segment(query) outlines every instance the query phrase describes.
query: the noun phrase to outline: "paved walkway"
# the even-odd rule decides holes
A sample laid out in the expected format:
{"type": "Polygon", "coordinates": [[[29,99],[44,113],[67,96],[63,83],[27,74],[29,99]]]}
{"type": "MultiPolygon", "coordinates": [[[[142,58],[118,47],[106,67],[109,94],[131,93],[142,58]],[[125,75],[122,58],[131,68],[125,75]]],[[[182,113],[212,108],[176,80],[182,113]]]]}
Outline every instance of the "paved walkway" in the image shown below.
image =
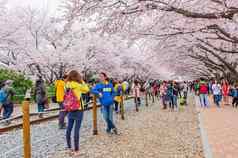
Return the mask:
{"type": "Polygon", "coordinates": [[[231,106],[223,106],[220,108],[218,108],[213,105],[212,106],[212,102],[210,99],[211,107],[208,109],[201,110],[201,115],[205,131],[206,131],[208,142],[211,148],[213,158],[237,158],[238,156],[238,109],[231,108],[233,107],[231,106]]]}

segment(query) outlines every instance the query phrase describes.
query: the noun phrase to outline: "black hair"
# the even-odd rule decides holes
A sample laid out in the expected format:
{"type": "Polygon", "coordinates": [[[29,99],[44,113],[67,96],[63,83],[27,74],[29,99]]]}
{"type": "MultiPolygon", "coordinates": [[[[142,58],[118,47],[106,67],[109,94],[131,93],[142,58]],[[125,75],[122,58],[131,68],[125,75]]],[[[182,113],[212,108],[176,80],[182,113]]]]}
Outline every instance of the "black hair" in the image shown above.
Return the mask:
{"type": "Polygon", "coordinates": [[[109,79],[106,73],[102,72],[100,74],[104,76],[106,81],[109,81],[109,79]]]}

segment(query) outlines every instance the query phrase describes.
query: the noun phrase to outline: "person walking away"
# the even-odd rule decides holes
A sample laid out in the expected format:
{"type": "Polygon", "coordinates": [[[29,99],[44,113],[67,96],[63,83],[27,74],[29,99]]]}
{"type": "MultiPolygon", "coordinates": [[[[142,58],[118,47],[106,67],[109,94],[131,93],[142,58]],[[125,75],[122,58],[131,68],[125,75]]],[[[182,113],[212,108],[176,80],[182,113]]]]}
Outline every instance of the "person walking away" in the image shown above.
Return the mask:
{"type": "Polygon", "coordinates": [[[143,87],[145,88],[145,95],[147,98],[148,100],[149,98],[150,84],[149,80],[148,80],[144,83],[143,87]]]}
{"type": "Polygon", "coordinates": [[[196,81],[194,85],[194,90],[196,95],[199,95],[199,91],[200,87],[199,81],[196,81]]]}
{"type": "MultiPolygon", "coordinates": [[[[6,81],[5,81],[4,85],[1,89],[1,100],[3,112],[3,119],[8,119],[10,118],[14,110],[13,96],[15,95],[15,92],[13,88],[12,87],[13,82],[12,80],[8,80],[6,81]]],[[[8,120],[6,121],[6,125],[9,125],[11,122],[8,120]]]]}
{"type": "Polygon", "coordinates": [[[106,131],[109,135],[112,131],[114,134],[118,134],[117,129],[113,121],[113,106],[115,94],[114,88],[112,84],[112,83],[109,82],[109,79],[106,74],[107,73],[100,73],[99,75],[100,79],[100,83],[96,84],[91,90],[92,93],[98,96],[99,96],[99,100],[102,107],[101,106],[101,111],[102,113],[107,126],[106,131]]]}
{"type": "Polygon", "coordinates": [[[178,94],[179,98],[182,98],[183,94],[182,94],[184,86],[184,84],[182,83],[176,83],[176,84],[178,87],[178,94]]]}
{"type": "Polygon", "coordinates": [[[132,91],[134,99],[136,106],[137,109],[139,105],[140,106],[141,105],[140,92],[141,87],[138,81],[136,80],[135,80],[133,85],[132,86],[132,91]]]}
{"type": "Polygon", "coordinates": [[[167,109],[167,104],[166,102],[167,98],[166,100],[167,95],[166,91],[167,93],[167,85],[166,81],[163,81],[162,85],[160,87],[160,94],[162,102],[163,108],[163,109],[167,109]]]}
{"type": "Polygon", "coordinates": [[[224,105],[229,105],[229,97],[228,99],[229,91],[229,85],[227,81],[225,80],[223,80],[222,87],[222,92],[224,105]]]}
{"type": "Polygon", "coordinates": [[[2,115],[2,109],[3,109],[2,105],[6,98],[6,94],[5,91],[3,91],[2,87],[3,89],[4,85],[5,81],[1,81],[0,84],[0,118],[2,115]]]}
{"type": "Polygon", "coordinates": [[[201,106],[203,108],[208,107],[209,102],[208,101],[208,86],[206,82],[202,77],[199,84],[199,94],[201,106]]]}
{"type": "Polygon", "coordinates": [[[178,82],[177,84],[174,80],[172,87],[173,89],[172,96],[173,94],[172,103],[172,111],[178,111],[178,102],[177,104],[178,100],[179,91],[179,87],[178,82]]]}
{"type": "Polygon", "coordinates": [[[129,90],[129,85],[128,81],[124,80],[122,83],[122,89],[124,93],[125,91],[125,95],[129,95],[128,88],[129,90]]]}
{"type": "Polygon", "coordinates": [[[114,85],[114,90],[116,95],[114,99],[115,109],[115,111],[118,115],[119,111],[119,106],[122,100],[121,101],[122,91],[122,86],[120,81],[115,80],[114,85]]]}
{"type": "Polygon", "coordinates": [[[56,95],[56,100],[59,105],[60,110],[59,114],[58,123],[59,129],[65,129],[66,127],[65,121],[65,117],[67,113],[68,112],[64,111],[64,105],[63,105],[65,90],[65,84],[67,77],[67,75],[64,75],[63,78],[60,79],[55,81],[56,95]]]}
{"type": "Polygon", "coordinates": [[[216,106],[220,108],[221,94],[222,96],[221,92],[222,94],[221,90],[221,86],[215,79],[215,82],[212,86],[212,90],[214,97],[214,99],[216,106]]]}
{"type": "Polygon", "coordinates": [[[154,81],[153,86],[153,94],[155,97],[155,98],[159,99],[158,93],[159,91],[159,87],[156,81],[154,81]]]}
{"type": "Polygon", "coordinates": [[[88,93],[90,90],[87,84],[83,81],[81,75],[75,70],[73,70],[69,72],[69,73],[66,80],[66,84],[65,87],[66,89],[64,97],[64,102],[63,102],[65,110],[66,111],[68,112],[68,123],[67,127],[66,134],[67,147],[71,153],[75,156],[79,156],[79,137],[81,125],[83,119],[84,113],[84,103],[82,98],[82,94],[88,93]],[[71,138],[71,134],[73,127],[74,129],[74,148],[72,151],[71,138]]]}
{"type": "Polygon", "coordinates": [[[233,96],[232,105],[232,106],[237,108],[238,106],[238,82],[234,87],[233,89],[232,87],[231,94],[232,98],[233,96]]]}
{"type": "Polygon", "coordinates": [[[183,91],[182,89],[183,93],[183,97],[185,104],[186,106],[187,104],[187,99],[188,91],[189,87],[187,82],[185,81],[184,80],[183,87],[183,91]]]}
{"type": "Polygon", "coordinates": [[[167,91],[166,94],[167,92],[167,97],[169,104],[170,111],[174,110],[172,109],[173,107],[173,81],[170,81],[168,85],[167,91]]]}
{"type": "Polygon", "coordinates": [[[46,100],[47,97],[46,90],[43,79],[40,76],[39,78],[36,82],[35,87],[35,96],[38,109],[39,117],[40,118],[44,117],[43,116],[43,113],[45,108],[46,100]]]}
{"type": "Polygon", "coordinates": [[[213,83],[211,79],[208,83],[208,93],[210,97],[210,94],[213,94],[212,89],[212,87],[213,83]]]}
{"type": "Polygon", "coordinates": [[[146,85],[143,87],[146,87],[148,96],[149,99],[153,99],[152,96],[153,98],[152,89],[152,83],[153,81],[152,80],[148,80],[148,84],[147,82],[146,85]]]}

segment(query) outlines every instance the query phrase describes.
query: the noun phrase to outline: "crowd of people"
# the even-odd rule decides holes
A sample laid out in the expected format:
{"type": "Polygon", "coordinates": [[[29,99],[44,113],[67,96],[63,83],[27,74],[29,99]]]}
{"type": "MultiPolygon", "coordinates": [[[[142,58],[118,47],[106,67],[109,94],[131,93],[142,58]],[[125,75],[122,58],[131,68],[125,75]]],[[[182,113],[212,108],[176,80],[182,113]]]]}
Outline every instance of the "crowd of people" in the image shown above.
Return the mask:
{"type": "MultiPolygon", "coordinates": [[[[99,80],[94,82],[90,81],[86,82],[78,71],[73,70],[55,81],[55,97],[54,101],[58,103],[60,109],[58,123],[59,129],[66,129],[66,139],[67,147],[71,153],[75,155],[79,154],[79,138],[80,130],[84,115],[84,111],[88,108],[93,95],[95,95],[100,103],[101,107],[101,112],[106,124],[106,133],[117,135],[119,132],[115,123],[113,120],[113,115],[121,113],[121,104],[124,95],[133,95],[135,106],[135,110],[139,112],[139,108],[142,104],[142,96],[153,101],[151,102],[161,101],[162,109],[172,111],[179,111],[179,106],[186,106],[187,104],[188,93],[193,92],[200,97],[201,108],[207,108],[210,106],[209,97],[213,96],[213,102],[217,107],[221,107],[221,100],[225,106],[231,104],[235,107],[238,107],[238,84],[231,85],[225,80],[220,81],[214,80],[207,81],[202,78],[200,80],[188,82],[165,81],[157,80],[149,80],[145,81],[137,79],[133,80],[122,80],[109,78],[106,73],[101,72],[99,75],[99,80]],[[74,147],[72,147],[71,140],[71,133],[74,128],[74,147]],[[66,115],[68,119],[66,125],[66,115]]],[[[14,109],[12,96],[13,97],[15,93],[12,87],[12,81],[8,80],[1,85],[0,96],[0,100],[1,104],[0,109],[0,115],[3,108],[3,119],[9,119],[14,109]]],[[[46,87],[43,79],[40,77],[36,81],[34,91],[34,96],[37,106],[39,117],[42,118],[45,110],[49,105],[46,87]]]]}
{"type": "MultiPolygon", "coordinates": [[[[59,116],[59,129],[66,129],[66,140],[68,149],[75,154],[79,154],[79,137],[80,129],[83,118],[84,109],[87,108],[87,104],[92,100],[92,95],[96,95],[100,103],[101,107],[101,112],[103,117],[106,124],[106,134],[112,134],[116,135],[119,133],[116,125],[113,119],[113,115],[121,112],[120,104],[122,100],[122,96],[131,94],[133,96],[136,107],[137,112],[142,103],[142,97],[146,95],[153,101],[157,98],[159,101],[161,96],[164,104],[164,109],[168,108],[167,107],[167,103],[169,105],[169,109],[174,110],[178,109],[178,96],[186,100],[189,86],[187,82],[181,83],[171,82],[162,82],[158,80],[152,80],[145,82],[137,79],[132,81],[115,79],[111,79],[103,72],[99,74],[99,82],[91,82],[85,83],[85,82],[79,72],[73,70],[66,75],[62,78],[55,81],[56,93],[56,99],[61,109],[59,116]],[[71,132],[74,127],[74,148],[72,148],[71,141],[71,132]],[[64,119],[67,114],[68,118],[67,127],[64,119]]],[[[38,103],[38,106],[42,106],[42,102],[44,102],[44,98],[38,103]]],[[[45,93],[38,93],[43,95],[38,98],[43,98],[45,93]]],[[[38,88],[42,90],[45,88],[38,88]]]]}
{"type": "Polygon", "coordinates": [[[232,105],[232,107],[238,107],[238,83],[234,83],[232,84],[228,82],[228,81],[224,79],[220,80],[220,81],[215,79],[208,81],[204,80],[206,79],[201,78],[200,80],[195,81],[191,84],[191,88],[195,91],[195,94],[199,96],[200,100],[200,103],[202,108],[207,108],[212,105],[212,101],[219,109],[221,106],[221,105],[226,106],[232,105]]]}

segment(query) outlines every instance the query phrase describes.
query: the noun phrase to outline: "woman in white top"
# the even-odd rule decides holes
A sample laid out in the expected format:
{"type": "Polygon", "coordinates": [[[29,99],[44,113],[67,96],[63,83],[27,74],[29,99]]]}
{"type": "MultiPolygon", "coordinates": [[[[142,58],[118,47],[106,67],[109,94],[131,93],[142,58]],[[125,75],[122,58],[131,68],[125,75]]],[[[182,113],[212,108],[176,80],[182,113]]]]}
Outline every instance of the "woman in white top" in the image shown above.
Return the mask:
{"type": "Polygon", "coordinates": [[[218,108],[219,106],[220,108],[221,94],[222,90],[221,92],[222,89],[221,86],[215,79],[215,82],[212,86],[212,90],[214,97],[214,101],[218,108]]]}

